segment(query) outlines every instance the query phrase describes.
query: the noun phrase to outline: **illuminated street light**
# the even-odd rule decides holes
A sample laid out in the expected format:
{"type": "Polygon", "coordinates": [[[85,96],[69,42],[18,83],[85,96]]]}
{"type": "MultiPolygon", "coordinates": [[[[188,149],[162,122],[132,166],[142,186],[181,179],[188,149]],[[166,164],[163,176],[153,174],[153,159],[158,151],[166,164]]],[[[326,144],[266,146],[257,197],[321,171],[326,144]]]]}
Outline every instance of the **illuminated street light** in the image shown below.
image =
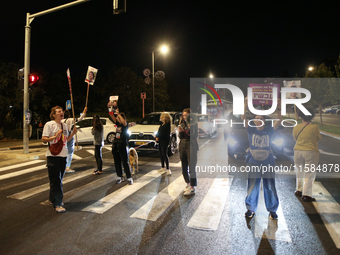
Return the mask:
{"type": "Polygon", "coordinates": [[[156,51],[153,51],[152,54],[152,75],[153,91],[153,112],[155,112],[155,97],[154,86],[155,82],[154,81],[155,76],[154,65],[155,67],[154,60],[154,56],[155,52],[159,52],[160,51],[164,53],[166,53],[168,51],[168,47],[164,46],[162,46],[160,50],[156,51]]]}
{"type": "Polygon", "coordinates": [[[307,68],[309,69],[307,70],[311,71],[315,68],[311,66],[307,68]]]}

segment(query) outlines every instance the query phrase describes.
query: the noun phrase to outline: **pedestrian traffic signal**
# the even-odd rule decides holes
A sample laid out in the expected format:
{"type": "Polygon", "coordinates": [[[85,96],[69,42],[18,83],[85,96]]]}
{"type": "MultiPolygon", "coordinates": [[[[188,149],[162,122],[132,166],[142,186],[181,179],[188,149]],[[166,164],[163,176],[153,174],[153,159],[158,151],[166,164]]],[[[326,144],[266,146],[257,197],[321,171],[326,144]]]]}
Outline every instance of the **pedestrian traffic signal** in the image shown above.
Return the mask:
{"type": "Polygon", "coordinates": [[[29,85],[34,85],[37,81],[38,83],[39,77],[39,76],[35,74],[30,74],[29,77],[29,85]]]}

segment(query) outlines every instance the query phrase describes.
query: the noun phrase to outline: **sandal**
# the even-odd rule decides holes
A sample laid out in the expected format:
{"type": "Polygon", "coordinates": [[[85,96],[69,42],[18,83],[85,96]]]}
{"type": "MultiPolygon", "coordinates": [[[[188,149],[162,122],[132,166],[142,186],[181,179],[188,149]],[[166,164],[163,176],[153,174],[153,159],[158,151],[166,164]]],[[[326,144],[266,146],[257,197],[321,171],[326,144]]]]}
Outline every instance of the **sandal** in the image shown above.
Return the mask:
{"type": "Polygon", "coordinates": [[[93,175],[98,175],[102,174],[102,171],[96,170],[93,172],[93,175]]]}

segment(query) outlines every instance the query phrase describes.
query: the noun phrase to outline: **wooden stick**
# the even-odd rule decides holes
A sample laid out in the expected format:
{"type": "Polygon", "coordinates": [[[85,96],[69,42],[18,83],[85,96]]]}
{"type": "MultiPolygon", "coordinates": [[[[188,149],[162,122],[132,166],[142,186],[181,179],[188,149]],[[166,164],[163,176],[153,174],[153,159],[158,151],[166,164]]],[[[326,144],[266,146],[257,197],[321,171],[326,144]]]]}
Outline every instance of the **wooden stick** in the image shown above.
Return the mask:
{"type": "MultiPolygon", "coordinates": [[[[87,89],[86,103],[85,107],[87,107],[88,100],[89,90],[89,82],[87,82],[87,86],[88,84],[87,89]]],[[[86,112],[85,114],[85,119],[86,117],[86,112]]]]}
{"type": "MultiPolygon", "coordinates": [[[[69,75],[69,69],[68,72],[68,79],[70,92],[71,102],[72,111],[74,123],[74,126],[76,122],[75,118],[74,107],[73,99],[72,90],[71,79],[69,75]]],[[[77,150],[78,152],[78,147],[77,134],[75,135],[76,137],[76,142],[77,150]]]]}

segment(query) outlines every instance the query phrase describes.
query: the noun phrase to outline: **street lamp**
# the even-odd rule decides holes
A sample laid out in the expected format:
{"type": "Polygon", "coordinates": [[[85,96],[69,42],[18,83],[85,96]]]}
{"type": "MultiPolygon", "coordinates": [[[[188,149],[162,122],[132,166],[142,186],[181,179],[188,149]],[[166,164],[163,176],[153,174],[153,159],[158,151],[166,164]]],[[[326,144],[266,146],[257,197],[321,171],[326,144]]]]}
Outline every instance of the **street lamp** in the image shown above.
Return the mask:
{"type": "Polygon", "coordinates": [[[153,112],[155,112],[155,100],[154,85],[155,84],[154,80],[155,76],[154,67],[154,56],[155,52],[159,52],[160,51],[164,53],[166,53],[168,50],[167,46],[162,46],[160,50],[156,51],[153,51],[152,54],[152,75],[153,91],[153,112]]]}
{"type": "Polygon", "coordinates": [[[312,71],[314,68],[315,67],[309,66],[308,69],[310,71],[312,71]]]}

